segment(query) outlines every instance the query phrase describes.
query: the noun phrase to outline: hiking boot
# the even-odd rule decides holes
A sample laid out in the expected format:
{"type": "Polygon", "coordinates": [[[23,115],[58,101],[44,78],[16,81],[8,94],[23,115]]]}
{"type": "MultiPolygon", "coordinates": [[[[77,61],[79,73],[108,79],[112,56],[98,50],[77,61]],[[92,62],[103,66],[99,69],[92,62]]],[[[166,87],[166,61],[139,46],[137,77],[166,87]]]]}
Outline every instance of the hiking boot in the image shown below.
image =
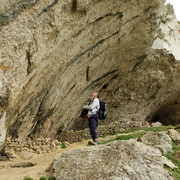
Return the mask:
{"type": "Polygon", "coordinates": [[[96,140],[93,142],[97,145],[98,145],[98,141],[96,140]]]}
{"type": "Polygon", "coordinates": [[[94,145],[93,146],[97,145],[97,144],[91,141],[88,141],[89,146],[90,145],[94,145]]]}

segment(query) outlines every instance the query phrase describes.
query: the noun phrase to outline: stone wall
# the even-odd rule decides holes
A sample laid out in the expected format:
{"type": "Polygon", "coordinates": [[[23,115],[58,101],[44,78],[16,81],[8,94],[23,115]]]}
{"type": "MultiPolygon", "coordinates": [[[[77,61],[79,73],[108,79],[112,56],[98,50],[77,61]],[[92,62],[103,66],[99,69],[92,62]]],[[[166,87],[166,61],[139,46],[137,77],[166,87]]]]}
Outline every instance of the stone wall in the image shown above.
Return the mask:
{"type": "MultiPolygon", "coordinates": [[[[99,138],[100,137],[105,136],[112,134],[123,132],[123,131],[138,128],[146,128],[150,127],[149,123],[145,121],[144,122],[138,121],[130,121],[132,122],[124,121],[116,121],[112,123],[107,123],[100,121],[97,129],[99,138]]],[[[71,143],[80,141],[83,139],[91,139],[91,137],[90,133],[89,128],[85,128],[81,130],[72,131],[74,130],[62,130],[62,131],[57,138],[62,142],[67,141],[71,143]]]]}
{"type": "Polygon", "coordinates": [[[116,121],[142,121],[146,120],[151,121],[155,113],[166,104],[170,106],[175,102],[179,94],[180,84],[179,82],[180,68],[178,52],[174,50],[179,41],[179,25],[175,18],[172,9],[169,5],[165,6],[163,0],[142,1],[138,0],[117,0],[111,1],[107,0],[101,1],[97,0],[89,1],[78,0],[77,10],[72,11],[72,1],[47,0],[49,1],[39,0],[35,1],[29,0],[24,1],[20,0],[7,1],[0,1],[0,42],[1,46],[0,53],[0,116],[5,118],[5,126],[1,125],[1,130],[3,127],[3,137],[7,134],[13,137],[19,138],[34,137],[54,137],[60,133],[62,129],[73,130],[77,129],[77,123],[81,130],[81,125],[79,117],[82,106],[87,103],[87,100],[92,91],[99,90],[101,95],[101,99],[108,103],[109,109],[107,122],[110,123],[116,121]]]}

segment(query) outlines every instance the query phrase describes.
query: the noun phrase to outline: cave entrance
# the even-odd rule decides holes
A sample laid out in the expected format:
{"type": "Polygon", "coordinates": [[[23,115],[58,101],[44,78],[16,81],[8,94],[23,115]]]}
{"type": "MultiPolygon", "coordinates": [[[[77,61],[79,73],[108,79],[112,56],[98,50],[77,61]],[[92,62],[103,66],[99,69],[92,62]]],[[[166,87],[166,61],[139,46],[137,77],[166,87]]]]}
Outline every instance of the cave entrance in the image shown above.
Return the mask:
{"type": "Polygon", "coordinates": [[[157,110],[156,111],[152,117],[151,121],[149,122],[159,122],[163,124],[164,125],[175,125],[180,124],[180,93],[179,95],[175,97],[177,98],[168,98],[170,99],[163,104],[165,105],[163,105],[157,110]]]}

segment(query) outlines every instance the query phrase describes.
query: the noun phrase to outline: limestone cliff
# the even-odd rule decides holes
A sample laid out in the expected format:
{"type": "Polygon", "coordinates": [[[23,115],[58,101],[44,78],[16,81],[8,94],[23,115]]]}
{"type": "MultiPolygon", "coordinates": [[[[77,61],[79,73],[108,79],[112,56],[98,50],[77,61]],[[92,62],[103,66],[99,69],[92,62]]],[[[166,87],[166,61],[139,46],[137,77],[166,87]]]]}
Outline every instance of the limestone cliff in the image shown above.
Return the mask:
{"type": "MultiPolygon", "coordinates": [[[[180,92],[180,65],[178,60],[180,60],[179,47],[180,40],[179,33],[179,25],[173,13],[173,8],[169,5],[165,5],[165,0],[146,0],[142,1],[138,0],[96,0],[90,1],[78,0],[74,10],[72,4],[72,0],[47,0],[15,0],[9,1],[1,0],[0,5],[0,93],[1,118],[0,121],[1,137],[0,141],[3,142],[7,134],[14,137],[26,138],[28,136],[49,136],[53,137],[63,129],[75,129],[77,122],[79,122],[79,116],[82,105],[86,103],[89,96],[92,91],[97,90],[101,91],[101,99],[106,101],[109,106],[109,112],[107,122],[118,121],[142,121],[146,120],[150,121],[157,120],[162,112],[165,108],[169,110],[174,106],[173,110],[176,116],[175,122],[179,121],[179,114],[180,92]]],[[[163,114],[160,119],[163,121],[163,114]]]]}

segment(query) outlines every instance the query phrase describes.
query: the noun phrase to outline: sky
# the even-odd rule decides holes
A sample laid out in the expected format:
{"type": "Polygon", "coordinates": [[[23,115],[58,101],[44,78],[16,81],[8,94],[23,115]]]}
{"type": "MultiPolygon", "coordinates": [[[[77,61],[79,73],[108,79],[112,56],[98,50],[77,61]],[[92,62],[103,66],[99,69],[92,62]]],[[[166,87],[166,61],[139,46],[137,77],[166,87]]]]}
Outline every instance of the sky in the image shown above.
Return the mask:
{"type": "Polygon", "coordinates": [[[180,20],[180,0],[167,0],[167,2],[169,2],[173,5],[176,16],[179,22],[180,20]]]}

